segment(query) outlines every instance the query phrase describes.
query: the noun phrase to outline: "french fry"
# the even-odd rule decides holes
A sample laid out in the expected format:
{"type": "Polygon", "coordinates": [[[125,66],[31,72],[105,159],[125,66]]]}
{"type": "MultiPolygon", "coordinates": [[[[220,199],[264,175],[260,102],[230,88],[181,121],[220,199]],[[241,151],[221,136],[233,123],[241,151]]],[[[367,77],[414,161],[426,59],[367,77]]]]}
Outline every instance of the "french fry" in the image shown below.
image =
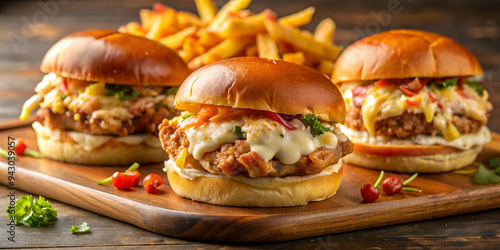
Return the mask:
{"type": "Polygon", "coordinates": [[[257,15],[254,15],[247,18],[238,18],[230,19],[222,24],[220,29],[217,33],[222,37],[226,38],[234,36],[236,37],[241,36],[245,36],[256,35],[257,33],[265,31],[264,18],[264,12],[257,15]]]}
{"type": "Polygon", "coordinates": [[[172,49],[176,50],[183,46],[183,44],[186,40],[187,38],[195,35],[197,31],[198,28],[196,26],[193,26],[186,28],[183,30],[169,36],[163,38],[159,40],[159,42],[168,47],[172,49]]]}
{"type": "Polygon", "coordinates": [[[205,53],[195,58],[188,63],[188,67],[192,70],[194,70],[202,66],[224,59],[230,58],[239,53],[248,45],[255,41],[254,39],[249,37],[240,37],[238,38],[229,38],[225,40],[205,53]]]}
{"type": "Polygon", "coordinates": [[[220,37],[217,33],[206,31],[208,30],[201,30],[197,33],[199,40],[200,44],[204,46],[205,48],[209,49],[213,47],[223,41],[224,39],[220,37]]]}
{"type": "Polygon", "coordinates": [[[281,24],[293,27],[299,27],[304,25],[310,22],[315,12],[315,8],[313,7],[308,7],[308,8],[290,15],[280,18],[279,21],[281,24]]]}
{"type": "Polygon", "coordinates": [[[174,33],[178,30],[177,26],[177,16],[175,10],[170,8],[166,8],[163,12],[158,14],[153,17],[154,21],[153,24],[146,34],[146,38],[153,40],[158,40],[166,36],[174,33]]]}
{"type": "Polygon", "coordinates": [[[210,24],[207,29],[210,31],[218,31],[223,22],[228,19],[230,13],[236,13],[241,10],[246,8],[250,4],[251,0],[231,0],[223,6],[212,20],[210,24]]]}
{"type": "Polygon", "coordinates": [[[177,18],[178,28],[180,29],[184,29],[188,27],[195,26],[200,27],[204,25],[203,23],[197,15],[188,12],[180,11],[178,12],[177,13],[177,18]]]}
{"type": "Polygon", "coordinates": [[[146,9],[142,9],[139,13],[140,14],[140,18],[143,30],[146,31],[150,30],[154,22],[154,20],[153,16],[154,16],[157,14],[151,10],[146,9]]]}
{"type": "Polygon", "coordinates": [[[284,53],[283,56],[283,60],[286,61],[295,63],[300,64],[304,64],[306,60],[305,57],[304,53],[301,51],[297,51],[299,52],[291,53],[284,53]]]}
{"type": "Polygon", "coordinates": [[[256,57],[258,56],[258,52],[257,45],[255,44],[253,45],[248,46],[245,50],[245,56],[249,56],[256,57]]]}
{"type": "Polygon", "coordinates": [[[316,41],[313,36],[309,33],[302,32],[298,29],[288,26],[282,24],[270,18],[265,17],[264,21],[266,29],[272,38],[282,40],[295,46],[302,50],[310,52],[320,56],[331,60],[335,60],[338,55],[341,51],[341,48],[337,46],[316,41]]]}
{"type": "Polygon", "coordinates": [[[262,58],[274,59],[276,60],[280,59],[279,53],[278,52],[278,48],[276,42],[270,38],[267,34],[258,34],[257,37],[257,46],[258,56],[262,58]]]}
{"type": "Polygon", "coordinates": [[[206,52],[205,48],[195,39],[190,37],[186,39],[185,43],[183,44],[182,49],[179,53],[180,57],[186,62],[188,62],[194,58],[206,52]]]}
{"type": "Polygon", "coordinates": [[[333,69],[334,65],[334,62],[329,60],[323,59],[321,59],[319,64],[318,69],[319,72],[324,74],[330,77],[332,74],[333,69]]]}
{"type": "Polygon", "coordinates": [[[203,22],[207,23],[213,19],[217,13],[217,9],[213,1],[211,0],[195,0],[196,7],[200,17],[203,22]]]}
{"type": "Polygon", "coordinates": [[[146,33],[145,32],[140,24],[136,22],[131,22],[126,25],[119,28],[118,31],[122,33],[132,34],[132,35],[144,37],[146,33]]]}
{"type": "Polygon", "coordinates": [[[314,39],[319,42],[327,43],[329,44],[333,42],[334,35],[336,27],[336,26],[333,20],[329,18],[325,18],[318,24],[314,33],[314,39]]]}

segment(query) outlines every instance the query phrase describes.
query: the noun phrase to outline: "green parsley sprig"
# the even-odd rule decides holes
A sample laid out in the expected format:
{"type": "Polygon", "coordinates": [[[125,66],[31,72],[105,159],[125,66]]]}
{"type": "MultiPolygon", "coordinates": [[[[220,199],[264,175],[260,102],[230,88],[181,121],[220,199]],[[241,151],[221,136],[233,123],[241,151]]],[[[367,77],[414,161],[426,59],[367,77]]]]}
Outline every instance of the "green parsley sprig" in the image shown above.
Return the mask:
{"type": "Polygon", "coordinates": [[[318,117],[316,115],[312,114],[307,114],[302,116],[300,120],[305,126],[310,128],[310,131],[313,136],[318,136],[324,133],[325,132],[330,132],[332,128],[326,127],[320,122],[318,117]]]}
{"type": "Polygon", "coordinates": [[[432,81],[431,79],[431,83],[435,84],[435,86],[439,89],[444,89],[450,87],[457,86],[458,78],[450,78],[443,81],[439,82],[438,82],[433,79],[432,81]]]}
{"type": "Polygon", "coordinates": [[[235,126],[234,128],[234,132],[237,138],[241,140],[246,140],[247,136],[246,138],[246,133],[242,131],[241,127],[235,126]]]}
{"type": "Polygon", "coordinates": [[[480,96],[482,96],[485,90],[485,88],[480,85],[477,81],[466,81],[465,83],[470,87],[475,90],[478,94],[480,96]]]}
{"type": "Polygon", "coordinates": [[[89,231],[90,228],[86,222],[83,222],[81,225],[77,226],[72,226],[71,230],[69,231],[75,234],[75,233],[77,234],[90,232],[89,231]]]}
{"type": "Polygon", "coordinates": [[[486,168],[483,164],[480,164],[477,169],[467,170],[459,170],[455,171],[455,173],[460,174],[471,174],[475,173],[475,174],[472,180],[476,183],[482,185],[486,185],[490,183],[494,183],[495,184],[500,183],[500,158],[496,157],[498,158],[494,158],[490,159],[489,164],[491,168],[491,169],[486,168]]]}
{"type": "Polygon", "coordinates": [[[139,91],[135,90],[133,90],[130,86],[114,84],[106,84],[104,90],[104,94],[107,96],[113,96],[117,97],[120,101],[129,101],[139,96],[139,91]]]}
{"type": "Polygon", "coordinates": [[[16,225],[20,225],[22,221],[23,222],[30,227],[36,226],[39,227],[45,224],[49,221],[57,220],[57,210],[54,209],[49,201],[45,200],[45,198],[41,196],[37,199],[32,199],[32,195],[25,195],[16,200],[15,205],[15,209],[9,206],[6,211],[8,212],[7,217],[9,220],[14,216],[14,221],[16,225]]]}

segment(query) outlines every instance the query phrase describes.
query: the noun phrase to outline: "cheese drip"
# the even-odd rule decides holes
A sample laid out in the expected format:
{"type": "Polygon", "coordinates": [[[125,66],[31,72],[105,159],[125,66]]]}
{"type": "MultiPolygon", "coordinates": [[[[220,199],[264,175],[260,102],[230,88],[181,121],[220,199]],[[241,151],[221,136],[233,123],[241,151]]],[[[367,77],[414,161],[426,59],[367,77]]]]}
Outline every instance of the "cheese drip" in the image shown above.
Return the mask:
{"type": "MultiPolygon", "coordinates": [[[[277,122],[267,119],[256,119],[244,118],[240,120],[230,120],[219,123],[215,123],[209,122],[199,127],[186,129],[185,132],[190,143],[189,152],[195,159],[200,160],[205,153],[219,149],[223,144],[230,143],[234,143],[237,139],[234,133],[234,127],[239,125],[246,134],[246,141],[250,146],[251,150],[255,152],[266,161],[276,158],[285,164],[292,164],[297,162],[301,156],[306,155],[321,147],[330,148],[336,148],[338,141],[347,141],[347,137],[343,136],[338,128],[332,128],[333,132],[326,132],[319,136],[313,137],[308,128],[300,121],[296,119],[290,122],[298,129],[294,130],[289,130],[277,122]]],[[[193,122],[188,119],[187,122],[193,122]]]]}

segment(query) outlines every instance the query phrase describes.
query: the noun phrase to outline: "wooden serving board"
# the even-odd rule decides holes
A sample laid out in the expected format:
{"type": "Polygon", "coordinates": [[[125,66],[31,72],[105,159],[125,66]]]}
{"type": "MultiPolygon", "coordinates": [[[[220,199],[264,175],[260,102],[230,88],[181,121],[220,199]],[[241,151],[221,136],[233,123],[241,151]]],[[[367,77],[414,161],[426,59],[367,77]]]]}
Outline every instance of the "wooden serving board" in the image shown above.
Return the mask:
{"type": "MultiPolygon", "coordinates": [[[[201,203],[178,197],[165,182],[156,194],[148,194],[141,186],[129,191],[116,190],[111,184],[99,185],[95,181],[108,177],[116,171],[124,171],[127,167],[101,167],[67,164],[46,159],[37,159],[21,156],[17,158],[15,174],[15,184],[18,189],[37,194],[135,225],[141,228],[161,234],[185,239],[215,242],[268,242],[289,240],[422,220],[472,212],[500,207],[500,184],[476,185],[471,180],[471,175],[461,175],[453,173],[435,174],[422,174],[409,185],[421,189],[423,193],[405,192],[393,195],[382,194],[375,203],[362,204],[359,190],[364,183],[373,183],[380,172],[347,165],[344,166],[344,176],[338,193],[325,201],[311,203],[305,206],[282,208],[246,208],[219,206],[201,203]]],[[[30,147],[36,147],[36,140],[33,130],[25,123],[0,123],[0,146],[6,149],[8,136],[15,138],[24,138],[30,147]]],[[[500,156],[500,135],[493,133],[493,141],[487,145],[475,163],[468,168],[476,167],[480,163],[487,163],[489,158],[500,156]]],[[[162,164],[142,165],[139,170],[143,176],[152,173],[160,174],[166,181],[166,176],[162,171],[162,164]]],[[[3,157],[0,163],[0,183],[8,186],[6,161],[3,157]]],[[[385,176],[398,176],[405,179],[410,175],[390,173],[385,176]]]]}

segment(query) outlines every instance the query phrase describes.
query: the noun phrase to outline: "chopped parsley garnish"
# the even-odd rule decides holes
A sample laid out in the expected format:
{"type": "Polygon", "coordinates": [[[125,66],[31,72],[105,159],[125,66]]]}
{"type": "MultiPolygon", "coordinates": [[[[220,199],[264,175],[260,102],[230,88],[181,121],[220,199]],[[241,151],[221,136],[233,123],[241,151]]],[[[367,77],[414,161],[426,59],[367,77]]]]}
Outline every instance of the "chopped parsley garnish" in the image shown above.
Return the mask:
{"type": "Polygon", "coordinates": [[[186,114],[180,117],[183,119],[186,119],[192,116],[193,114],[194,113],[189,113],[187,114],[186,114]]]}
{"type": "Polygon", "coordinates": [[[246,140],[246,133],[242,131],[241,127],[235,126],[234,128],[234,132],[237,138],[241,140],[246,140]]]}
{"type": "Polygon", "coordinates": [[[113,96],[117,97],[120,101],[129,101],[139,96],[139,91],[135,90],[133,90],[130,86],[114,84],[106,84],[104,90],[104,94],[107,96],[113,96]]]}
{"type": "Polygon", "coordinates": [[[168,107],[168,105],[163,104],[161,100],[160,103],[159,101],[156,105],[155,103],[155,111],[159,111],[160,107],[164,107],[166,110],[170,111],[170,107],[168,107]]]}
{"type": "Polygon", "coordinates": [[[470,87],[476,91],[479,95],[480,96],[482,96],[485,90],[484,87],[483,87],[476,81],[466,81],[465,83],[470,87]]]}
{"type": "Polygon", "coordinates": [[[64,94],[62,95],[61,96],[61,101],[65,101],[63,100],[68,96],[64,94]]]}
{"type": "Polygon", "coordinates": [[[8,206],[7,210],[7,217],[9,220],[14,216],[14,221],[17,226],[22,222],[26,223],[30,227],[36,226],[39,227],[45,224],[49,221],[56,220],[57,218],[57,210],[54,209],[49,201],[46,201],[44,197],[39,196],[38,200],[36,199],[32,199],[32,195],[25,195],[16,200],[15,207],[8,206]]]}
{"type": "Polygon", "coordinates": [[[85,233],[89,232],[90,227],[88,225],[86,222],[83,222],[81,225],[77,226],[72,226],[71,230],[70,231],[70,232],[75,233],[85,233]]]}
{"type": "Polygon", "coordinates": [[[451,78],[440,82],[436,82],[434,79],[430,81],[432,82],[430,83],[434,83],[438,89],[444,89],[450,87],[457,86],[458,78],[451,78]]]}
{"type": "Polygon", "coordinates": [[[171,87],[167,89],[166,92],[167,95],[173,94],[175,95],[177,93],[178,89],[177,87],[171,87]]]}
{"type": "Polygon", "coordinates": [[[310,131],[313,136],[318,136],[324,133],[325,132],[330,132],[332,128],[326,127],[320,122],[318,117],[316,115],[312,114],[307,114],[302,116],[300,120],[305,126],[310,128],[310,131]]]}

